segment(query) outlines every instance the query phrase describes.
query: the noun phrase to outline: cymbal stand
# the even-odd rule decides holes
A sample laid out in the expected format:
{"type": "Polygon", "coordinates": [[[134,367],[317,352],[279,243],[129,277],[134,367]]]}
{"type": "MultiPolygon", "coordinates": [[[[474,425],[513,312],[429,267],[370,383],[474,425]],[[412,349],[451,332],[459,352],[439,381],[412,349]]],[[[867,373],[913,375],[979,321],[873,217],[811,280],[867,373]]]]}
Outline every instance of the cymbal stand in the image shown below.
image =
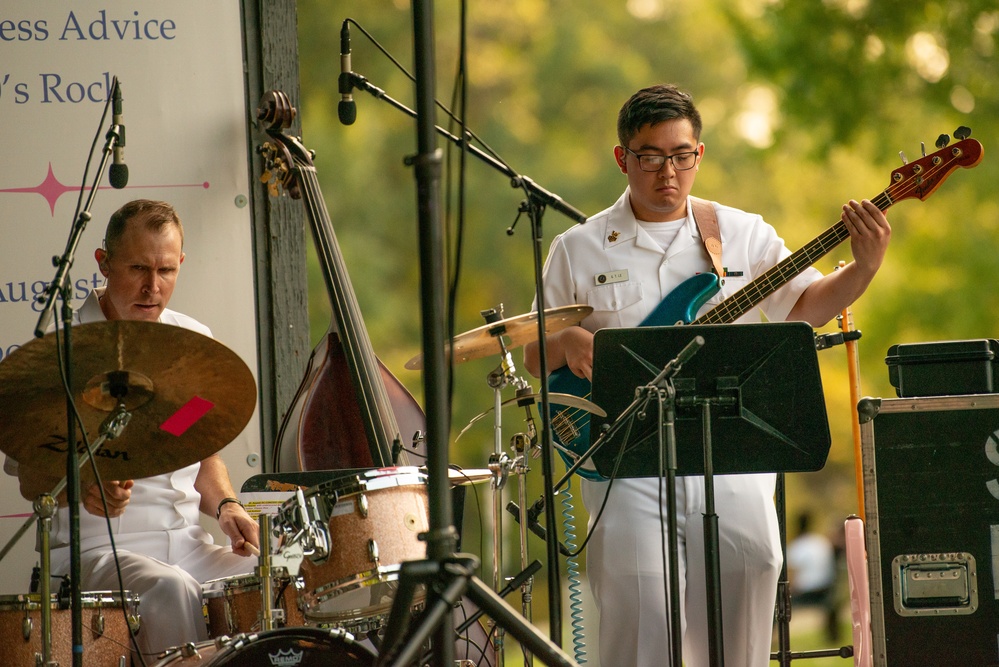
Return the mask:
{"type": "MultiPolygon", "coordinates": [[[[493,427],[494,441],[494,449],[488,465],[493,474],[490,486],[492,493],[493,582],[493,590],[499,591],[503,588],[502,567],[502,519],[503,509],[502,492],[514,463],[503,450],[502,429],[502,390],[511,383],[519,389],[526,387],[526,381],[514,375],[516,369],[512,357],[503,340],[506,327],[498,326],[489,333],[495,338],[500,350],[501,363],[487,376],[487,383],[494,391],[494,423],[493,427]]],[[[492,636],[498,664],[504,664],[504,629],[490,621],[494,629],[492,636]]],[[[497,308],[480,311],[487,323],[497,322],[503,319],[503,307],[501,303],[497,308]]]]}
{"type": "MultiPolygon", "coordinates": [[[[537,436],[530,405],[534,398],[528,398],[525,407],[527,415],[528,432],[514,434],[511,438],[511,444],[516,455],[513,462],[513,469],[518,481],[518,501],[521,507],[526,507],[527,499],[526,475],[529,470],[527,463],[527,450],[535,444],[537,436]]],[[[527,621],[532,621],[532,605],[533,575],[524,580],[521,586],[521,613],[527,621]]],[[[529,556],[527,534],[527,520],[519,522],[521,571],[527,571],[529,556]]],[[[524,647],[525,667],[533,666],[533,657],[528,649],[524,647]]],[[[530,389],[518,390],[519,394],[530,389]]]]}
{"type": "MultiPolygon", "coordinates": [[[[38,518],[37,535],[40,558],[39,600],[40,604],[41,664],[46,667],[57,664],[52,660],[51,645],[52,636],[51,629],[51,583],[50,542],[52,518],[56,513],[58,506],[53,495],[49,494],[40,494],[33,503],[33,511],[38,518]]],[[[40,657],[36,653],[36,660],[40,657]]]]}
{"type": "MultiPolygon", "coordinates": [[[[33,515],[19,528],[0,552],[0,563],[33,523],[37,523],[36,535],[40,558],[39,596],[42,652],[40,665],[46,667],[58,665],[51,658],[51,578],[50,543],[52,519],[58,508],[56,498],[67,487],[67,477],[63,477],[50,492],[39,494],[33,503],[33,515]]],[[[100,436],[79,457],[78,465],[81,469],[104,444],[108,440],[118,437],[131,418],[131,413],[126,410],[124,404],[119,404],[115,411],[102,423],[100,436]]]]}
{"type": "Polygon", "coordinates": [[[255,573],[259,579],[261,592],[261,632],[275,629],[276,623],[285,621],[283,609],[276,609],[274,604],[271,547],[271,516],[263,512],[258,516],[260,543],[258,565],[255,569],[255,573]]]}

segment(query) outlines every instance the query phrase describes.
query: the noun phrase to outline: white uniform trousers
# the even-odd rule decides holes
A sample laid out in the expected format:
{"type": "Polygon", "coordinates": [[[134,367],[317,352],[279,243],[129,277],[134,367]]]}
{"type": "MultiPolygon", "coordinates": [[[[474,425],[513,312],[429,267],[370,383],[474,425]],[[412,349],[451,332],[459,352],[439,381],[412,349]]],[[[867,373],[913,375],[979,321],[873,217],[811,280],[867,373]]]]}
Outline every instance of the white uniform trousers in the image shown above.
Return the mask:
{"type": "MultiPolygon", "coordinates": [[[[136,639],[140,651],[148,658],[169,648],[191,642],[205,641],[208,637],[202,609],[202,583],[208,580],[250,573],[257,564],[257,560],[233,554],[230,547],[204,543],[198,543],[173,566],[145,555],[119,549],[118,554],[123,581],[128,592],[139,595],[139,612],[142,618],[141,627],[136,639]]],[[[114,557],[109,548],[90,549],[81,554],[81,572],[83,585],[86,590],[117,590],[119,586],[114,557]]]]}
{"type": "MultiPolygon", "coordinates": [[[[587,574],[599,611],[599,651],[603,667],[664,667],[671,656],[667,585],[668,577],[663,558],[666,530],[666,497],[662,496],[660,517],[659,479],[652,478],[614,480],[603,517],[591,529],[592,537],[587,547],[587,574]]],[[[715,509],[718,516],[725,664],[737,667],[768,667],[776,589],[781,563],[779,535],[773,497],[776,476],[772,474],[714,476],[715,509]]],[[[676,486],[680,581],[680,601],[683,632],[682,653],[685,667],[702,667],[709,664],[709,656],[703,523],[704,490],[702,477],[678,477],[676,486]]],[[[593,523],[609,484],[583,481],[583,498],[593,523]]]]}

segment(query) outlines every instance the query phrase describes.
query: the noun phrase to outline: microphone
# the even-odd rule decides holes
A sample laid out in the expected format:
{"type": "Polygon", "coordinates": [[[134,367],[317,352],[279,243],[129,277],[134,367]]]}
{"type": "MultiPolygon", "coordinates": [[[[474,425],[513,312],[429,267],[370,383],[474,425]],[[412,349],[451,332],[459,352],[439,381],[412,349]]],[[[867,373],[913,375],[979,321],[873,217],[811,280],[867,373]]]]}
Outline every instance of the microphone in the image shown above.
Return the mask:
{"type": "Polygon", "coordinates": [[[119,190],[127,186],[128,178],[128,166],[124,163],[125,131],[122,118],[122,97],[119,83],[116,78],[112,96],[112,125],[118,130],[118,139],[113,150],[113,162],[109,171],[109,180],[112,187],[119,190]]]}
{"type": "Polygon", "coordinates": [[[341,100],[338,104],[338,116],[341,123],[345,125],[352,125],[356,119],[356,106],[352,94],[353,89],[349,27],[348,21],[346,19],[342,25],[340,36],[340,52],[341,72],[338,79],[338,89],[341,95],[341,100]]]}

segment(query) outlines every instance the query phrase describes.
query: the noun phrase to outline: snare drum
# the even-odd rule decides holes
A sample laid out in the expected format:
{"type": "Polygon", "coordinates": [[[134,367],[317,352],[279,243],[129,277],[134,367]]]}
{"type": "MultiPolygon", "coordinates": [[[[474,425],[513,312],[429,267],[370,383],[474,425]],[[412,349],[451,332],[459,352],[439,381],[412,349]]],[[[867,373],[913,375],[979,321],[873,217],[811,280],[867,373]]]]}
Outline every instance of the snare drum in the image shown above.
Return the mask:
{"type": "Polygon", "coordinates": [[[225,637],[206,642],[169,649],[153,667],[211,667],[230,666],[251,667],[259,665],[292,665],[296,667],[373,667],[376,658],[369,649],[355,642],[353,636],[341,629],[325,629],[305,627],[293,628],[289,627],[260,633],[238,635],[231,638],[225,637]]]}
{"type": "MultiPolygon", "coordinates": [[[[203,597],[205,605],[209,637],[214,638],[261,630],[262,606],[261,581],[257,575],[241,575],[206,582],[203,586],[203,597]]],[[[276,623],[276,627],[304,626],[305,622],[298,605],[300,580],[282,573],[272,577],[272,600],[275,608],[284,611],[284,618],[276,623]]]]}
{"type": "MultiPolygon", "coordinates": [[[[126,622],[120,595],[116,592],[81,592],[82,604],[83,658],[86,664],[98,667],[118,667],[123,656],[128,660],[131,654],[130,631],[138,631],[139,619],[137,614],[138,596],[126,592],[124,610],[128,617],[126,622]]],[[[5,657],[2,662],[13,667],[35,667],[37,655],[42,653],[40,598],[38,594],[0,595],[0,635],[5,657]]],[[[72,614],[68,606],[59,604],[57,596],[51,595],[51,659],[62,665],[72,665],[72,614]]]]}
{"type": "MultiPolygon", "coordinates": [[[[366,632],[390,612],[401,561],[426,559],[426,544],[418,539],[418,535],[429,530],[426,475],[413,466],[373,470],[324,483],[311,488],[305,494],[305,513],[320,529],[328,531],[329,553],[306,555],[299,570],[305,584],[302,595],[304,615],[307,621],[366,632]]],[[[294,521],[295,507],[284,507],[279,521],[294,521]]],[[[303,526],[277,526],[288,534],[302,530],[303,526]]],[[[419,586],[413,605],[421,603],[426,595],[419,586]]],[[[291,499],[285,505],[299,503],[299,499],[291,499]]]]}

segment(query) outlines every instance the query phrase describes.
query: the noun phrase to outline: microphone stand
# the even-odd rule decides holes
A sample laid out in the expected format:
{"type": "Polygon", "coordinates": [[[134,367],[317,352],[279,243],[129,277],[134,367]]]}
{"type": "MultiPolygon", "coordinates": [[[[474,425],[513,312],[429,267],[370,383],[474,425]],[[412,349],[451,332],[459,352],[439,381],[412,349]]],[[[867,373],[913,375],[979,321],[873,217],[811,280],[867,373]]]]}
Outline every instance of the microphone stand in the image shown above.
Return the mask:
{"type": "MultiPolygon", "coordinates": [[[[527,177],[517,173],[504,163],[444,129],[427,121],[426,133],[434,130],[460,149],[468,152],[510,179],[512,187],[523,189],[528,197],[520,206],[520,213],[527,213],[532,225],[532,242],[537,310],[538,314],[538,334],[541,378],[548,378],[543,289],[543,273],[542,220],[545,209],[550,207],[578,223],[584,223],[587,216],[555,194],[545,189],[527,177]]],[[[545,503],[544,507],[546,523],[553,528],[556,524],[553,478],[553,449],[549,413],[549,394],[547,381],[542,381],[540,390],[541,420],[540,442],[545,503]]],[[[554,530],[548,530],[549,538],[546,542],[549,573],[548,597],[550,638],[559,647],[562,641],[561,596],[558,541],[554,530]]],[[[373,85],[364,77],[354,72],[346,72],[341,75],[346,83],[345,88],[359,88],[419,121],[433,117],[432,98],[426,101],[428,106],[418,113],[389,96],[384,90],[373,85]]],[[[425,368],[431,372],[430,350],[424,349],[425,368]]],[[[417,160],[410,160],[419,167],[421,163],[417,160]]],[[[428,415],[432,412],[428,401],[428,415]]],[[[507,234],[514,233],[512,226],[507,234]]],[[[420,65],[418,52],[417,65],[420,65]]]]}
{"type": "MultiPolygon", "coordinates": [[[[71,334],[73,314],[72,295],[72,285],[69,279],[69,272],[75,260],[75,254],[87,224],[92,217],[90,211],[104,173],[113,151],[121,140],[122,128],[113,123],[107,134],[101,162],[88,196],[72,227],[66,247],[62,256],[53,257],[53,263],[57,268],[56,275],[43,297],[43,306],[34,333],[37,338],[44,337],[52,320],[56,297],[62,297],[61,313],[63,342],[62,372],[67,390],[67,439],[66,487],[70,527],[70,571],[72,650],[73,667],[83,667],[83,651],[81,575],[79,528],[80,497],[79,458],[77,448],[75,409],[72,392],[72,339],[71,334]]],[[[42,605],[49,605],[49,600],[41,600],[42,605]]],[[[112,87],[118,86],[116,76],[112,87]]]]}

